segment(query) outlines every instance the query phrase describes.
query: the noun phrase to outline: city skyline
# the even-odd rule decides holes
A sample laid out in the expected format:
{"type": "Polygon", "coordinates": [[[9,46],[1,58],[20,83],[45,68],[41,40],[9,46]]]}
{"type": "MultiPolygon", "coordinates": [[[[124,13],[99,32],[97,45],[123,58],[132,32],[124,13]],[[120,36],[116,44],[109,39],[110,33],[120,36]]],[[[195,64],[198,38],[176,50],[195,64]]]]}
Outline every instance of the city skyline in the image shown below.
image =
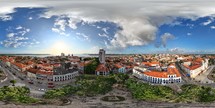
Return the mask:
{"type": "Polygon", "coordinates": [[[141,1],[137,0],[133,1],[124,1],[122,5],[122,0],[112,1],[91,0],[91,1],[82,0],[78,1],[67,1],[69,0],[57,1],[50,0],[46,1],[26,0],[14,0],[12,4],[5,0],[1,0],[0,23],[0,53],[26,53],[49,54],[59,54],[63,52],[66,54],[98,53],[99,49],[101,48],[105,49],[107,53],[129,54],[144,53],[142,54],[157,53],[178,53],[185,54],[189,53],[200,54],[215,54],[215,48],[214,44],[215,38],[213,34],[215,33],[215,8],[213,7],[215,4],[212,0],[200,1],[202,0],[183,0],[181,1],[171,0],[171,2],[167,0],[161,0],[141,1]]]}

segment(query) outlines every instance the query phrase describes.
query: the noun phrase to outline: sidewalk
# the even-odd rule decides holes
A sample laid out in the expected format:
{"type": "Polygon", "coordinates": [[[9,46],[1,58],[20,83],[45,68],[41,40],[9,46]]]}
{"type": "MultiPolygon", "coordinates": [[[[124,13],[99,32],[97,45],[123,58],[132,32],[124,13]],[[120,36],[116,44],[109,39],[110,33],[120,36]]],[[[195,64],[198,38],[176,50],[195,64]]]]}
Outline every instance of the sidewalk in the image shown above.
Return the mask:
{"type": "Polygon", "coordinates": [[[200,81],[200,83],[213,83],[215,82],[209,79],[208,78],[207,76],[209,75],[212,70],[213,70],[214,66],[209,66],[207,70],[204,70],[206,71],[196,77],[195,80],[196,81],[200,81]]]}

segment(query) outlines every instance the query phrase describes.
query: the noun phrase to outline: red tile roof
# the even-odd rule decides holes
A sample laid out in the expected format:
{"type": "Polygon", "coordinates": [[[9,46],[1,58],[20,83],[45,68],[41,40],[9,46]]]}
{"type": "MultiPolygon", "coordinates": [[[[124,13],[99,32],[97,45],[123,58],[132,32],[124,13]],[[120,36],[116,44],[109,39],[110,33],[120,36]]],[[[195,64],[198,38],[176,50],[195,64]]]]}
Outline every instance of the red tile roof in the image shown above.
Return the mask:
{"type": "Polygon", "coordinates": [[[28,72],[36,74],[37,72],[38,70],[39,72],[39,69],[35,69],[31,68],[27,70],[28,72]]]}
{"type": "Polygon", "coordinates": [[[14,58],[10,57],[12,58],[9,58],[9,62],[14,62],[14,58]]]}
{"type": "Polygon", "coordinates": [[[201,58],[196,58],[195,61],[198,62],[202,62],[204,60],[201,58]]]}
{"type": "Polygon", "coordinates": [[[144,74],[150,76],[160,78],[167,78],[168,77],[167,74],[168,76],[167,72],[161,72],[155,71],[152,71],[148,72],[144,72],[144,74]]]}
{"type": "Polygon", "coordinates": [[[36,74],[48,75],[53,75],[53,72],[42,71],[40,70],[36,72],[38,73],[36,74]]]}
{"type": "Polygon", "coordinates": [[[168,75],[172,75],[176,74],[176,77],[181,77],[181,75],[178,70],[177,68],[169,67],[168,66],[167,71],[160,72],[158,71],[151,71],[143,72],[144,75],[145,73],[145,75],[159,78],[168,78],[168,75]]]}
{"type": "Polygon", "coordinates": [[[36,74],[47,75],[53,75],[53,72],[52,71],[48,71],[39,69],[35,69],[31,68],[27,70],[28,72],[36,74]]]}
{"type": "Polygon", "coordinates": [[[119,64],[115,64],[115,67],[117,68],[121,68],[124,67],[119,64]]]}
{"type": "Polygon", "coordinates": [[[203,59],[201,58],[197,58],[195,59],[190,61],[191,63],[191,65],[186,65],[184,64],[185,67],[190,70],[194,70],[200,67],[201,67],[203,59]]]}
{"type": "Polygon", "coordinates": [[[25,68],[27,66],[21,63],[12,63],[19,68],[25,68]]]}
{"type": "Polygon", "coordinates": [[[58,67],[62,65],[60,64],[53,64],[54,67],[58,67]]]}
{"type": "Polygon", "coordinates": [[[99,64],[96,69],[97,72],[109,72],[109,69],[104,65],[106,64],[99,64]]]}
{"type": "Polygon", "coordinates": [[[195,65],[189,66],[184,64],[184,66],[190,70],[194,70],[202,66],[200,65],[195,65]]]}
{"type": "Polygon", "coordinates": [[[85,67],[85,63],[83,62],[79,63],[79,65],[83,67],[84,65],[85,67]]]}
{"type": "Polygon", "coordinates": [[[177,68],[169,68],[171,67],[167,68],[167,71],[168,75],[172,75],[176,74],[176,77],[181,77],[181,75],[178,70],[177,68]]]}
{"type": "Polygon", "coordinates": [[[82,67],[87,65],[91,63],[93,61],[87,61],[79,63],[80,67],[81,65],[82,67]]]}

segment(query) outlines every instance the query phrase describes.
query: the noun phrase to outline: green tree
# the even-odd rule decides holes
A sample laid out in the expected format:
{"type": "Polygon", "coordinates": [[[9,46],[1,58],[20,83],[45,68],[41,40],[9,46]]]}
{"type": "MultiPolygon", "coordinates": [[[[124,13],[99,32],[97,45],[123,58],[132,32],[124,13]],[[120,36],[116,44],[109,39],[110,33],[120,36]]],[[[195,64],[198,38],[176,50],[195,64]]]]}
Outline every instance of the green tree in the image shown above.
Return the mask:
{"type": "Polygon", "coordinates": [[[15,86],[16,80],[11,80],[10,83],[12,83],[12,86],[15,86]]]}
{"type": "Polygon", "coordinates": [[[34,103],[38,101],[39,100],[30,97],[29,95],[30,91],[29,88],[25,87],[11,87],[5,86],[1,88],[0,89],[0,101],[6,101],[20,103],[34,103]]]}
{"type": "Polygon", "coordinates": [[[84,73],[89,74],[95,74],[95,71],[98,65],[99,65],[99,61],[98,58],[93,58],[95,59],[92,59],[91,63],[87,64],[84,68],[84,73]]]}
{"type": "Polygon", "coordinates": [[[125,82],[129,77],[127,74],[121,73],[117,73],[119,74],[114,74],[113,76],[114,78],[117,82],[118,83],[124,84],[125,82]]]}

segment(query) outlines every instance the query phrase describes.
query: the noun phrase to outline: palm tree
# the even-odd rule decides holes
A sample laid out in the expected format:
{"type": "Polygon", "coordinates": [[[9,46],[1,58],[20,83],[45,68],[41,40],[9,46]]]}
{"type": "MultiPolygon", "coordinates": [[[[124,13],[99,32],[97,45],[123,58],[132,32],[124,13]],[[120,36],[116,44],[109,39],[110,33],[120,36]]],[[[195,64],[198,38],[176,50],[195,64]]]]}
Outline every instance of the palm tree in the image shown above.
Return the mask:
{"type": "Polygon", "coordinates": [[[11,80],[10,83],[12,83],[12,86],[15,86],[16,80],[11,80]]]}

